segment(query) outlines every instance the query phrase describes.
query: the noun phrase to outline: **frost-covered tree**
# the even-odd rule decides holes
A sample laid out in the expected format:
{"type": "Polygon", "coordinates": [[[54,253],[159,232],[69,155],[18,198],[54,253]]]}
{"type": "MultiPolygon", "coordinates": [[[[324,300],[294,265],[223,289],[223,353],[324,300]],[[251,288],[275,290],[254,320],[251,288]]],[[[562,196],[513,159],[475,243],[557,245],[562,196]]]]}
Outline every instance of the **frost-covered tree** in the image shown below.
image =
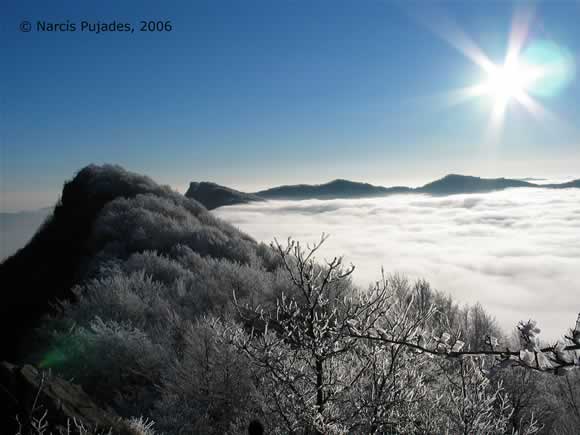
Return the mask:
{"type": "MultiPolygon", "coordinates": [[[[466,435],[471,434],[504,433],[508,432],[514,410],[508,398],[505,396],[501,381],[496,384],[488,377],[484,369],[486,362],[483,358],[476,357],[472,358],[460,358],[456,361],[441,364],[442,368],[441,373],[444,383],[441,406],[445,413],[444,425],[449,433],[466,435]]],[[[534,418],[531,415],[527,421],[521,421],[517,431],[519,435],[527,435],[536,433],[539,429],[534,418]]]]}
{"type": "MultiPolygon", "coordinates": [[[[246,319],[246,327],[233,327],[229,334],[234,345],[247,356],[262,376],[261,386],[270,406],[270,412],[279,416],[287,432],[324,433],[427,433],[438,426],[442,427],[449,421],[448,414],[440,412],[443,396],[454,389],[434,380],[435,364],[431,356],[461,350],[464,343],[446,333],[440,337],[433,336],[433,319],[438,310],[414,294],[403,293],[399,277],[384,277],[366,292],[344,291],[353,267],[343,268],[342,258],[334,258],[321,267],[315,256],[325,239],[324,235],[319,243],[305,248],[291,239],[285,247],[276,242],[273,246],[280,257],[285,271],[294,288],[291,295],[281,293],[274,310],[238,308],[246,319]]],[[[499,403],[500,397],[483,375],[479,377],[461,371],[464,366],[461,362],[459,371],[474,385],[487,393],[485,408],[476,422],[470,422],[466,427],[492,427],[497,415],[489,411],[499,403]]],[[[466,409],[483,396],[463,395],[453,402],[463,401],[466,409]]]]}
{"type": "Polygon", "coordinates": [[[270,387],[272,403],[286,425],[287,430],[293,432],[300,429],[323,433],[342,431],[345,427],[344,417],[337,405],[350,385],[360,377],[362,370],[336,370],[344,363],[345,355],[351,352],[358,343],[348,335],[348,324],[361,314],[350,302],[349,296],[341,297],[344,282],[353,271],[353,267],[343,269],[342,258],[335,258],[324,266],[318,264],[315,255],[324,240],[324,235],[320,242],[305,251],[298,242],[290,241],[285,248],[276,242],[275,248],[282,260],[283,267],[294,288],[293,296],[283,294],[279,298],[272,318],[267,318],[264,330],[247,333],[240,327],[233,334],[233,341],[267,376],[266,387],[270,387]]]}

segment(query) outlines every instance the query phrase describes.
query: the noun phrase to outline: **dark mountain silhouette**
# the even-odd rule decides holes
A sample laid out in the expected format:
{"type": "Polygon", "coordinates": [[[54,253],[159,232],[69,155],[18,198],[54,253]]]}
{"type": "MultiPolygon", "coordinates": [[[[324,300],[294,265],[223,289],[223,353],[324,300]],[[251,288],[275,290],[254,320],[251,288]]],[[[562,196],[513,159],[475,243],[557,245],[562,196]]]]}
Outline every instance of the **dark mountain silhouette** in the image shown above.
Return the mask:
{"type": "Polygon", "coordinates": [[[306,184],[282,186],[256,192],[255,195],[262,198],[271,199],[327,199],[342,198],[365,197],[382,196],[397,193],[406,193],[412,189],[405,187],[394,187],[388,188],[380,186],[376,186],[366,183],[355,182],[342,179],[338,179],[325,184],[315,185],[306,185],[306,184]]]}
{"type": "Polygon", "coordinates": [[[497,178],[491,179],[453,174],[450,174],[438,180],[434,181],[414,190],[414,192],[436,195],[464,194],[497,191],[516,187],[539,188],[563,189],[568,188],[580,188],[580,179],[558,184],[539,184],[520,179],[497,178]]]}
{"type": "Polygon", "coordinates": [[[265,200],[255,195],[242,192],[210,182],[191,182],[185,196],[196,200],[205,206],[209,210],[222,206],[240,204],[256,201],[262,201],[265,200]]]}
{"type": "Polygon", "coordinates": [[[454,174],[450,174],[442,178],[417,188],[400,186],[392,187],[386,187],[340,179],[335,180],[328,183],[316,185],[301,184],[293,185],[285,185],[264,190],[249,194],[237,191],[217,184],[204,182],[191,184],[186,196],[196,199],[209,209],[213,209],[223,206],[263,200],[289,200],[359,198],[379,197],[395,194],[417,193],[437,196],[442,195],[480,193],[525,187],[561,189],[566,188],[580,188],[580,179],[560,184],[538,184],[520,179],[497,178],[491,179],[454,174]]]}
{"type": "Polygon", "coordinates": [[[542,185],[542,187],[559,189],[566,188],[580,188],[580,179],[578,179],[573,181],[557,184],[552,184],[542,185]]]}
{"type": "Polygon", "coordinates": [[[492,179],[488,179],[477,177],[451,174],[414,190],[419,193],[425,193],[433,195],[442,195],[472,193],[487,192],[500,190],[517,187],[536,187],[537,185],[526,181],[502,178],[492,179]]]}

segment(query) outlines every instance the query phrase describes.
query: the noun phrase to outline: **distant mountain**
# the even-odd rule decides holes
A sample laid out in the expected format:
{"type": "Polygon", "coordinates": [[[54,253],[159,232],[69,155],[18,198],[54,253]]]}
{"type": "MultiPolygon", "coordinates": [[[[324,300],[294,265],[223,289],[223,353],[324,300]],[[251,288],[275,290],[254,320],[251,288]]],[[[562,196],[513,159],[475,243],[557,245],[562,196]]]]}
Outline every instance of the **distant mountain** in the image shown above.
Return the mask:
{"type": "Polygon", "coordinates": [[[326,199],[382,196],[397,193],[408,193],[411,189],[407,187],[394,187],[388,188],[380,186],[376,186],[366,183],[355,182],[342,179],[337,179],[326,184],[314,185],[306,185],[306,184],[282,186],[256,192],[255,195],[262,198],[271,199],[326,199]]]}
{"type": "Polygon", "coordinates": [[[443,195],[473,193],[487,192],[500,190],[517,187],[537,187],[537,185],[526,181],[502,178],[492,179],[487,179],[476,177],[451,174],[440,179],[425,185],[415,190],[417,193],[425,193],[433,195],[443,195]]]}
{"type": "Polygon", "coordinates": [[[2,242],[0,245],[0,261],[13,254],[19,249],[23,247],[50,214],[53,208],[42,208],[42,209],[18,212],[4,212],[0,213],[0,239],[2,242]]]}
{"type": "Polygon", "coordinates": [[[562,189],[563,188],[580,188],[580,179],[573,180],[573,181],[557,184],[553,184],[541,185],[541,187],[550,188],[562,189]]]}
{"type": "Polygon", "coordinates": [[[280,186],[252,193],[246,193],[212,183],[204,182],[191,184],[186,196],[197,200],[210,210],[223,206],[266,200],[338,199],[343,198],[359,198],[380,197],[395,194],[404,194],[411,193],[432,195],[436,196],[443,195],[479,193],[497,191],[512,188],[550,188],[554,189],[573,188],[580,188],[580,179],[560,184],[540,184],[532,183],[530,179],[516,179],[500,178],[490,179],[454,174],[449,174],[442,178],[417,188],[401,186],[391,187],[386,187],[341,179],[337,179],[328,183],[315,185],[301,184],[280,186]]]}
{"type": "Polygon", "coordinates": [[[256,201],[263,201],[264,199],[252,194],[242,192],[210,182],[191,182],[185,196],[196,200],[205,206],[209,210],[222,206],[240,204],[256,201]]]}
{"type": "Polygon", "coordinates": [[[544,181],[548,180],[546,178],[528,177],[523,177],[525,178],[520,178],[517,180],[533,182],[536,181],[544,181]]]}

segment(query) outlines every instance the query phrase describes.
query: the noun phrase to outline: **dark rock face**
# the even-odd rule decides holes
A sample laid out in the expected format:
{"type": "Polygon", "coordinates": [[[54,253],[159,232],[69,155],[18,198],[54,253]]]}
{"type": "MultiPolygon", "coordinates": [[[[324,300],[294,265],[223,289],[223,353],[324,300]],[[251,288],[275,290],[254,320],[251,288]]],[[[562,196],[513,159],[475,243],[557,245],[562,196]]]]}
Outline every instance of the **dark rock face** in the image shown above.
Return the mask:
{"type": "Polygon", "coordinates": [[[68,421],[75,420],[82,423],[85,427],[107,431],[111,427],[114,433],[130,434],[129,430],[126,425],[114,412],[100,408],[91,399],[80,387],[55,376],[40,372],[32,365],[17,366],[3,361],[0,365],[0,403],[4,404],[0,408],[0,433],[5,434],[16,433],[18,429],[16,418],[17,414],[24,433],[31,417],[39,418],[47,411],[46,421],[50,424],[46,433],[53,431],[57,434],[60,427],[66,427],[68,421]]]}
{"type": "Polygon", "coordinates": [[[185,194],[186,197],[194,199],[204,205],[209,210],[228,205],[242,204],[255,201],[262,201],[265,200],[255,195],[242,192],[210,182],[191,182],[189,188],[185,194]]]}

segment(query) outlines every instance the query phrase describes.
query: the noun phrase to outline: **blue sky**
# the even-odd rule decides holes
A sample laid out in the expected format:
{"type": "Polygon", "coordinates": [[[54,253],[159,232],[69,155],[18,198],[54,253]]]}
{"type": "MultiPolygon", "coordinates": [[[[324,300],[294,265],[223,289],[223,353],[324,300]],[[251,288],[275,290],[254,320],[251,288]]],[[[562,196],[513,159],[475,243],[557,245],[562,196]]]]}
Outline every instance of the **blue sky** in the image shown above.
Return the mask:
{"type": "MultiPolygon", "coordinates": [[[[52,205],[65,179],[88,163],[117,163],[182,190],[191,180],[209,180],[249,190],[285,183],[322,182],[341,177],[384,184],[419,183],[452,172],[489,176],[580,176],[580,136],[573,121],[580,118],[580,87],[575,75],[558,94],[538,100],[556,119],[534,119],[516,104],[510,104],[500,139],[491,144],[484,140],[492,103],[490,96],[475,98],[459,106],[446,105],[442,94],[481,82],[483,71],[432,29],[439,24],[433,16],[449,18],[465,31],[495,64],[503,61],[514,11],[529,3],[501,1],[434,2],[430,1],[217,1],[11,1],[5,2],[2,18],[1,118],[0,122],[2,211],[52,205]],[[127,22],[135,25],[135,33],[23,33],[17,28],[22,20],[61,22],[127,22]],[[172,20],[173,30],[167,33],[142,33],[137,30],[141,19],[172,20]]],[[[548,40],[567,51],[576,62],[580,51],[580,3],[571,1],[537,2],[528,40],[548,40]]]]}

